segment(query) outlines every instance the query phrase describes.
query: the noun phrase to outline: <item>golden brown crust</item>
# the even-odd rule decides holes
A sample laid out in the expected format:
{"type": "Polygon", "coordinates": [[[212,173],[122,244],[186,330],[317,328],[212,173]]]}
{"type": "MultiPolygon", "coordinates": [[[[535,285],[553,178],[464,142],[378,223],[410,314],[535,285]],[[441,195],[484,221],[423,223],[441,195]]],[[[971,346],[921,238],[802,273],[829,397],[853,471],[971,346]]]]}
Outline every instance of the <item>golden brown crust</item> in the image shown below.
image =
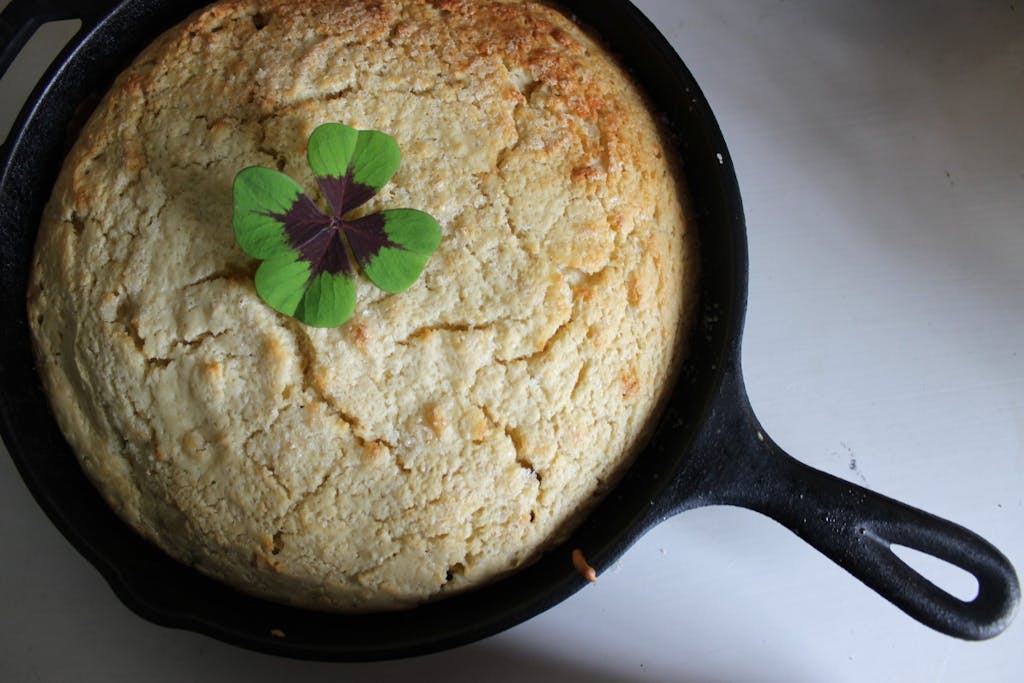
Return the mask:
{"type": "Polygon", "coordinates": [[[488,581],[528,560],[567,529],[623,469],[669,375],[691,272],[677,184],[641,96],[601,49],[563,16],[542,4],[492,0],[228,0],[195,14],[145,50],[106,95],[66,161],[41,225],[28,305],[41,369],[59,422],[90,477],[122,517],[174,556],[249,592],[301,605],[338,611],[395,608],[488,581]],[[230,185],[237,170],[255,164],[278,167],[312,190],[303,144],[314,127],[328,121],[387,131],[403,148],[403,168],[368,208],[407,206],[431,212],[442,225],[443,243],[411,290],[391,297],[360,281],[354,320],[335,330],[309,329],[264,307],[252,288],[253,264],[233,242],[230,185]]]}

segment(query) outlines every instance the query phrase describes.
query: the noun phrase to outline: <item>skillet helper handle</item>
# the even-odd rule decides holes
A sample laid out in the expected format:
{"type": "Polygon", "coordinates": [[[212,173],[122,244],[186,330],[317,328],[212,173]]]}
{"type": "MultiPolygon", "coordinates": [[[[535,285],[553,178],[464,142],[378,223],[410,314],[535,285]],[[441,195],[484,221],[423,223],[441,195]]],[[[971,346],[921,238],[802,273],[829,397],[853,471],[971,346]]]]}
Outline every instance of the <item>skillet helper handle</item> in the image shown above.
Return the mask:
{"type": "Polygon", "coordinates": [[[1014,568],[999,550],[966,528],[808,466],[789,456],[764,433],[752,412],[737,373],[726,390],[734,408],[719,416],[717,449],[731,452],[732,467],[721,470],[701,502],[734,505],[758,511],[781,523],[909,615],[928,626],[946,634],[968,640],[983,640],[997,635],[1011,623],[1020,599],[1020,587],[1014,568]],[[893,545],[906,546],[953,564],[974,576],[978,583],[978,595],[966,602],[943,590],[905,563],[891,550],[893,545]]]}
{"type": "Polygon", "coordinates": [[[12,0],[9,5],[0,12],[0,77],[4,74],[39,27],[48,22],[69,19],[82,19],[84,28],[115,5],[117,0],[12,0]]]}

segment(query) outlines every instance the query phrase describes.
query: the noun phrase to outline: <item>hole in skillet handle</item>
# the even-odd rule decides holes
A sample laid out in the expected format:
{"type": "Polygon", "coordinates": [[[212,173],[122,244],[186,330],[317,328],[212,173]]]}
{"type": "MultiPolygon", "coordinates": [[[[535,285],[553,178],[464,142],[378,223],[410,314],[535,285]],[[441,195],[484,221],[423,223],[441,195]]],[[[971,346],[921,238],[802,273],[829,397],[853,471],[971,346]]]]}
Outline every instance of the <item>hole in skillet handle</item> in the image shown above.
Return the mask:
{"type": "Polygon", "coordinates": [[[892,544],[891,548],[894,554],[913,569],[927,578],[934,584],[964,602],[969,602],[975,599],[979,592],[978,581],[973,575],[963,569],[929,554],[898,544],[892,544]]]}
{"type": "Polygon", "coordinates": [[[966,640],[984,640],[1000,634],[1012,621],[1020,600],[1020,585],[1014,568],[1002,553],[978,535],[961,526],[810,467],[789,456],[764,433],[752,412],[743,385],[737,362],[725,371],[711,416],[707,420],[684,476],[693,476],[696,483],[689,490],[677,492],[678,510],[707,505],[734,505],[754,510],[778,521],[916,620],[942,633],[966,640]],[[895,553],[892,546],[901,546],[937,558],[967,572],[977,580],[977,594],[972,600],[963,600],[934,584],[895,553]]]}

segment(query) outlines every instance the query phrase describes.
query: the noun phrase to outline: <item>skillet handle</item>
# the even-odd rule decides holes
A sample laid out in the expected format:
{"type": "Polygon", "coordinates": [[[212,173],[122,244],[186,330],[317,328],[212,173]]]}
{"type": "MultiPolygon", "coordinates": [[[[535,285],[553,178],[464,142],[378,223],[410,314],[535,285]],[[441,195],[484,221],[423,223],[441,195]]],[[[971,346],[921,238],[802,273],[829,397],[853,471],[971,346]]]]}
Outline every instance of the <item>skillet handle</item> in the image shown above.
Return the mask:
{"type": "Polygon", "coordinates": [[[117,4],[117,0],[12,0],[9,5],[0,12],[0,78],[4,74],[39,27],[48,22],[75,18],[83,20],[83,28],[117,4]]]}
{"type": "Polygon", "coordinates": [[[912,617],[935,630],[963,639],[980,640],[996,636],[1011,623],[1020,599],[1020,587],[1014,568],[1002,553],[978,535],[961,526],[810,467],[789,456],[764,433],[750,407],[737,369],[725,380],[708,438],[703,442],[705,462],[725,461],[726,467],[705,470],[705,483],[697,497],[698,504],[728,504],[755,510],[778,521],[912,617]],[[973,600],[963,601],[935,585],[892,553],[893,544],[909,547],[946,561],[971,573],[978,580],[978,594],[973,600]]]}

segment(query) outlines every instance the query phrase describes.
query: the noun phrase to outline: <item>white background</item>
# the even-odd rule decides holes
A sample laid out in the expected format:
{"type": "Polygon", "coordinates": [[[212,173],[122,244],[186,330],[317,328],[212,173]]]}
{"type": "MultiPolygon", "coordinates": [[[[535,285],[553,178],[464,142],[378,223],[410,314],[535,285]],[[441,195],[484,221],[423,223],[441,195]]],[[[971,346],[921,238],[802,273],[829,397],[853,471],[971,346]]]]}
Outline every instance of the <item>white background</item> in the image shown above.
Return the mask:
{"type": "MultiPolygon", "coordinates": [[[[744,352],[745,374],[755,411],[779,444],[810,464],[964,524],[988,538],[1024,570],[1024,19],[1024,4],[1007,1],[639,0],[638,5],[666,34],[697,77],[718,117],[736,166],[747,212],[750,248],[750,296],[744,352]]],[[[740,509],[701,509],[673,518],[646,536],[593,586],[546,613],[497,637],[443,654],[384,664],[350,665],[296,662],[243,651],[194,634],[164,629],[138,619],[118,602],[95,570],[77,555],[37,508],[7,457],[0,458],[0,681],[310,681],[438,679],[493,682],[529,679],[606,683],[612,681],[1017,681],[1024,673],[1024,622],[985,643],[963,643],[921,627],[775,523],[740,509]]],[[[28,87],[69,29],[51,26],[1,87],[0,123],[5,131],[28,87]]],[[[950,573],[940,575],[959,591],[970,587],[950,573]]]]}

